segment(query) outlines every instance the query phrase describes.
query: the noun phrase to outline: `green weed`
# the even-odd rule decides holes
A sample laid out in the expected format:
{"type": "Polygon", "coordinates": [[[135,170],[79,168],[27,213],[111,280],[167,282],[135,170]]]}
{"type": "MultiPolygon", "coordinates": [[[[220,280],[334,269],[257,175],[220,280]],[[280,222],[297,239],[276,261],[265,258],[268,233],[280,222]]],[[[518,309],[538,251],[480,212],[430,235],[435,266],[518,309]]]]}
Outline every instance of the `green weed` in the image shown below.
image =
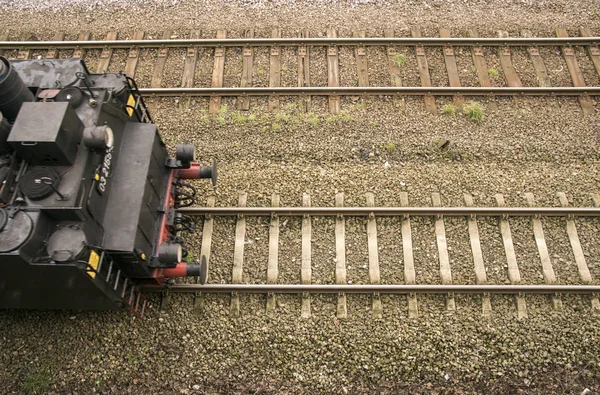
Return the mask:
{"type": "Polygon", "coordinates": [[[185,256],[185,261],[189,264],[193,264],[195,260],[194,254],[190,251],[188,251],[188,253],[186,257],[185,256]]]}
{"type": "Polygon", "coordinates": [[[494,70],[493,68],[488,70],[488,75],[491,77],[495,77],[499,76],[499,72],[495,69],[494,70]]]}
{"type": "Polygon", "coordinates": [[[395,151],[395,144],[392,142],[388,142],[381,147],[387,151],[387,152],[391,153],[395,151]]]}
{"type": "Polygon", "coordinates": [[[231,116],[234,122],[239,123],[244,123],[248,121],[248,118],[245,116],[241,114],[237,113],[232,113],[231,116]]]}
{"type": "Polygon", "coordinates": [[[46,392],[50,386],[51,382],[51,373],[49,367],[41,367],[40,369],[27,372],[22,382],[21,387],[24,393],[30,394],[34,394],[46,392]]]}
{"type": "Polygon", "coordinates": [[[338,117],[341,121],[345,122],[348,122],[352,120],[353,119],[351,115],[346,111],[342,110],[342,112],[341,110],[338,117]]]}
{"type": "Polygon", "coordinates": [[[481,122],[484,118],[484,111],[480,104],[475,102],[470,102],[469,104],[465,106],[463,110],[464,112],[469,118],[470,119],[475,122],[481,122]]]}
{"type": "Polygon", "coordinates": [[[398,67],[402,67],[407,61],[407,57],[402,54],[397,54],[394,58],[394,62],[398,67]]]}
{"type": "Polygon", "coordinates": [[[279,113],[275,115],[275,121],[280,122],[288,122],[290,118],[288,115],[279,113]]]}
{"type": "Polygon", "coordinates": [[[442,107],[442,112],[447,115],[455,116],[456,114],[456,108],[454,105],[450,104],[447,104],[442,107]]]}
{"type": "Polygon", "coordinates": [[[309,113],[307,118],[307,122],[311,125],[313,126],[317,126],[320,124],[320,120],[319,117],[312,113],[309,113]]]}

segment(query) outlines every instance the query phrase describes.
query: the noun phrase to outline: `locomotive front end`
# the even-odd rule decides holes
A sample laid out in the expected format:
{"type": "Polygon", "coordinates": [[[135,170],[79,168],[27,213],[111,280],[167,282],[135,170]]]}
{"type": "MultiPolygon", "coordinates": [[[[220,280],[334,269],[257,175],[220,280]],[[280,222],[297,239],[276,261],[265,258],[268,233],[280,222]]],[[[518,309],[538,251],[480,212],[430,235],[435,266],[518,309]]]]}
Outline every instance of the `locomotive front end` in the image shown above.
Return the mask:
{"type": "Polygon", "coordinates": [[[203,167],[196,161],[193,145],[177,145],[174,157],[170,157],[134,80],[121,73],[91,74],[82,60],[27,60],[10,62],[0,56],[0,243],[0,308],[79,309],[112,309],[127,305],[137,314],[143,314],[145,300],[138,287],[142,283],[161,284],[173,277],[202,274],[202,264],[184,262],[186,252],[183,234],[194,229],[193,220],[175,211],[180,207],[193,204],[196,192],[188,179],[209,178],[216,184],[216,166],[203,167]]]}

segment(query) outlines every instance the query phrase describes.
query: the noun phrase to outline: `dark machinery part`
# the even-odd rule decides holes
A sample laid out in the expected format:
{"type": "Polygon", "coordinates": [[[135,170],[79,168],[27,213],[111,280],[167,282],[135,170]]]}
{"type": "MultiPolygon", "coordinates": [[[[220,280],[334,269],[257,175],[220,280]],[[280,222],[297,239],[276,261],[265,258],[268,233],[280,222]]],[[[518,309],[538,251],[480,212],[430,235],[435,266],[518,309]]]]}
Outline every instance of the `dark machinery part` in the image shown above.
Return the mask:
{"type": "Polygon", "coordinates": [[[26,102],[30,102],[34,100],[34,96],[33,94],[24,83],[9,61],[3,57],[0,57],[0,111],[7,118],[9,122],[13,122],[16,118],[23,103],[26,102]]]}
{"type": "MultiPolygon", "coordinates": [[[[177,172],[181,178],[188,179],[196,179],[200,178],[204,179],[211,178],[213,186],[216,186],[217,180],[217,166],[215,161],[213,160],[212,166],[208,167],[202,167],[197,163],[193,163],[187,168],[182,168],[177,172]]],[[[176,161],[172,160],[167,162],[168,167],[172,166],[176,161]]]]}
{"type": "Polygon", "coordinates": [[[82,134],[83,124],[74,109],[66,102],[34,102],[22,104],[21,115],[15,121],[7,141],[21,157],[33,165],[72,166],[75,161],[82,134]]]}
{"type": "Polygon", "coordinates": [[[65,87],[56,95],[54,100],[58,102],[66,102],[70,103],[71,107],[75,109],[83,102],[84,94],[80,88],[76,87],[65,87]]]}
{"type": "Polygon", "coordinates": [[[121,73],[91,74],[82,61],[65,59],[8,61],[0,56],[0,155],[0,308],[81,309],[112,309],[127,306],[138,315],[143,314],[144,306],[138,286],[144,284],[162,285],[172,277],[200,275],[201,265],[183,262],[187,254],[184,236],[196,229],[192,217],[177,213],[176,208],[195,202],[197,191],[186,179],[212,178],[216,182],[216,166],[204,169],[195,161],[194,146],[183,144],[177,146],[176,157],[170,157],[134,81],[121,73]]]}
{"type": "Polygon", "coordinates": [[[184,163],[189,167],[190,163],[195,160],[195,153],[194,146],[190,144],[178,144],[176,147],[176,159],[184,163]]]}
{"type": "Polygon", "coordinates": [[[213,187],[214,186],[216,186],[218,174],[217,173],[217,167],[215,159],[214,161],[213,159],[212,166],[208,167],[201,167],[200,170],[200,178],[203,179],[211,179],[213,187]]]}
{"type": "Polygon", "coordinates": [[[158,257],[160,262],[166,264],[172,265],[177,263],[182,262],[183,256],[183,250],[181,244],[177,243],[164,243],[159,246],[158,253],[158,257]]]}
{"type": "Polygon", "coordinates": [[[78,258],[82,253],[87,244],[87,239],[85,234],[79,225],[70,225],[60,228],[53,233],[49,239],[46,247],[48,255],[52,260],[59,262],[66,262],[78,258]]]}
{"type": "Polygon", "coordinates": [[[109,126],[104,125],[102,126],[95,126],[89,127],[84,129],[83,140],[85,145],[91,150],[102,150],[112,148],[114,144],[114,134],[112,130],[109,126]]]}
{"type": "Polygon", "coordinates": [[[11,126],[7,119],[0,113],[0,156],[8,154],[12,152],[12,148],[7,143],[8,136],[11,130],[11,126]]]}
{"type": "Polygon", "coordinates": [[[33,223],[31,217],[23,211],[18,211],[13,217],[8,219],[0,232],[0,253],[10,252],[22,246],[32,233],[33,227],[33,223]]]}
{"type": "Polygon", "coordinates": [[[27,197],[32,200],[38,200],[43,199],[53,194],[60,183],[60,176],[55,169],[48,167],[34,167],[24,174],[19,184],[20,191],[27,197]]]}
{"type": "Polygon", "coordinates": [[[8,219],[8,216],[6,212],[3,208],[0,208],[0,231],[2,231],[7,223],[8,219]]]}

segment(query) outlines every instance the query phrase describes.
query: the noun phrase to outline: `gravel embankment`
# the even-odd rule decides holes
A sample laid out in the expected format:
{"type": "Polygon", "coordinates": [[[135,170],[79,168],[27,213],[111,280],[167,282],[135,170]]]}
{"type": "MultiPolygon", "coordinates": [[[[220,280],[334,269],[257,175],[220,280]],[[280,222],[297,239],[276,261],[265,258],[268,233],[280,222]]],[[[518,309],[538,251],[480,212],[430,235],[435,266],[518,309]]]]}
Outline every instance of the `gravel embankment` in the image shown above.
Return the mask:
{"type": "MultiPolygon", "coordinates": [[[[137,322],[126,313],[1,312],[4,369],[0,377],[5,387],[18,391],[40,377],[48,377],[48,389],[109,392],[138,391],[206,393],[255,390],[301,393],[337,393],[414,391],[425,386],[483,393],[571,391],[597,387],[598,324],[590,312],[590,297],[563,297],[564,313],[553,312],[548,297],[527,297],[528,320],[517,321],[514,298],[492,296],[493,318],[482,321],[480,297],[455,296],[458,310],[454,315],[445,313],[442,297],[419,297],[420,319],[408,321],[406,298],[383,296],[384,320],[372,320],[369,296],[348,296],[349,320],[335,320],[335,296],[313,296],[311,320],[300,319],[300,297],[280,296],[275,317],[266,317],[264,296],[241,296],[242,317],[229,317],[229,296],[207,296],[202,317],[192,315],[192,296],[174,296],[168,313],[159,313],[156,300],[145,321],[137,322]]],[[[595,131],[578,113],[529,113],[518,122],[565,122],[579,137],[554,148],[555,159],[543,160],[544,154],[516,160],[517,152],[500,148],[505,118],[515,119],[509,108],[489,116],[478,126],[458,117],[453,139],[462,130],[474,142],[496,148],[465,161],[442,153],[433,157],[385,155],[374,141],[366,148],[381,151],[371,159],[356,157],[353,149],[363,138],[360,131],[379,114],[363,115],[364,119],[333,125],[298,122],[296,132],[288,128],[275,132],[247,122],[242,126],[225,114],[226,123],[199,120],[205,115],[194,107],[180,110],[165,100],[155,113],[168,141],[194,139],[204,160],[216,156],[221,166],[216,205],[237,205],[238,190],[249,191],[248,205],[270,205],[271,193],[279,189],[283,205],[301,205],[302,192],[309,191],[315,205],[333,205],[335,190],[344,190],[347,205],[366,205],[364,191],[374,191],[377,205],[399,205],[398,191],[408,191],[411,205],[430,205],[431,192],[441,192],[443,205],[463,205],[462,192],[473,193],[476,205],[494,205],[493,194],[503,192],[509,205],[524,205],[523,192],[533,192],[539,204],[558,205],[554,192],[563,190],[579,205],[592,205],[588,192],[598,185],[597,156],[592,149],[595,131]],[[311,150],[294,152],[302,131],[321,137],[311,150]],[[357,135],[352,139],[343,138],[350,130],[357,135]],[[583,159],[577,149],[590,149],[583,159]],[[261,135],[238,147],[233,141],[247,141],[261,135]]],[[[334,220],[317,218],[313,222],[313,282],[334,283],[335,253],[334,220]]],[[[417,280],[422,283],[440,283],[432,219],[412,220],[417,280]]],[[[248,219],[244,280],[253,283],[265,282],[269,220],[248,219]]],[[[378,220],[382,282],[403,281],[402,247],[397,219],[378,220]]],[[[445,219],[454,283],[474,283],[465,220],[445,219]]],[[[211,282],[230,282],[235,219],[216,219],[211,262],[211,282]]],[[[579,283],[562,220],[544,221],[544,229],[559,282],[579,283]]],[[[543,283],[529,220],[510,219],[523,282],[543,283]]],[[[495,219],[478,219],[489,283],[507,282],[503,245],[495,219]]],[[[298,282],[300,261],[300,220],[281,220],[280,282],[298,282]]],[[[367,283],[365,221],[350,219],[346,222],[348,280],[367,283]]],[[[448,118],[420,113],[420,120],[411,120],[414,136],[390,133],[387,137],[409,152],[442,128],[448,118]]],[[[580,236],[592,273],[598,278],[600,266],[596,220],[578,220],[580,236]]],[[[519,148],[531,152],[539,145],[540,150],[554,138],[550,127],[542,136],[524,126],[519,148]]],[[[391,130],[400,121],[382,119],[378,130],[391,130]]],[[[190,244],[195,254],[199,254],[199,233],[190,244]]],[[[205,182],[198,184],[203,195],[212,191],[205,182]]]]}
{"type": "MultiPolygon", "coordinates": [[[[492,296],[492,318],[481,318],[481,296],[455,295],[457,312],[446,313],[444,296],[418,296],[420,318],[410,320],[405,296],[382,296],[383,320],[372,319],[370,296],[348,296],[348,320],[336,320],[336,295],[312,295],[310,319],[300,319],[301,297],[280,295],[274,316],[265,315],[266,296],[240,295],[241,317],[231,317],[229,295],[204,295],[202,315],[194,316],[192,295],[173,295],[168,310],[160,313],[158,295],[153,295],[146,319],[138,322],[127,312],[0,311],[0,384],[6,393],[315,393],[486,393],[580,393],[586,388],[600,392],[600,327],[589,296],[562,296],[564,312],[555,312],[548,296],[525,297],[529,318],[518,321],[514,297],[492,296]]],[[[218,118],[207,116],[208,100],[152,99],[153,114],[167,143],[194,142],[201,160],[218,159],[220,180],[216,191],[206,182],[197,182],[202,203],[213,192],[218,206],[236,206],[240,191],[248,192],[248,206],[270,206],[272,193],[279,192],[282,206],[300,206],[303,192],[310,193],[313,206],[333,206],[336,192],[344,191],[346,206],[366,206],[365,192],[374,192],[377,206],[400,205],[399,191],[408,192],[410,206],[431,206],[431,193],[440,193],[443,206],[464,206],[463,193],[472,193],[476,206],[495,206],[494,194],[501,193],[509,206],[525,206],[524,192],[533,192],[538,205],[559,206],[556,192],[564,191],[574,206],[592,206],[589,193],[599,191],[599,117],[582,115],[575,98],[496,98],[497,112],[481,97],[485,119],[477,124],[458,111],[456,116],[427,114],[421,98],[394,99],[385,97],[342,99],[342,114],[330,116],[325,98],[313,98],[310,114],[299,113],[296,99],[282,97],[279,112],[269,112],[267,98],[250,98],[250,112],[238,112],[234,98],[225,98],[218,118]],[[437,148],[446,140],[451,140],[448,149],[437,148]]],[[[453,35],[465,36],[470,27],[489,37],[508,29],[512,36],[525,27],[537,35],[552,36],[555,28],[563,25],[574,35],[581,25],[600,33],[598,6],[587,0],[573,6],[566,0],[493,2],[416,1],[399,4],[382,1],[233,1],[154,1],[22,0],[0,4],[3,26],[14,40],[33,32],[38,39],[50,39],[56,30],[67,30],[67,39],[74,39],[83,28],[102,40],[109,30],[118,30],[123,39],[138,29],[155,39],[167,30],[174,36],[186,37],[192,29],[202,28],[202,37],[214,37],[217,29],[227,29],[230,37],[243,37],[245,29],[254,27],[256,36],[271,36],[271,27],[281,27],[283,36],[294,36],[298,27],[309,27],[312,36],[324,35],[328,26],[336,26],[340,36],[350,36],[355,28],[367,30],[367,36],[382,36],[384,27],[392,26],[398,35],[408,36],[418,22],[425,36],[437,36],[440,27],[451,27],[453,35]]],[[[377,218],[381,283],[404,282],[403,248],[398,218],[377,218]]],[[[411,218],[417,282],[441,283],[433,218],[411,218]]],[[[335,219],[312,219],[312,272],[314,284],[335,283],[335,219]]],[[[243,281],[265,283],[270,219],[247,219],[243,281]]],[[[444,218],[454,284],[476,283],[465,218],[444,218]]],[[[563,219],[542,220],[552,264],[559,283],[580,284],[563,219]]],[[[302,219],[281,217],[280,222],[279,282],[292,283],[300,281],[302,219]]],[[[509,218],[523,284],[544,284],[530,219],[509,218]]],[[[236,221],[232,218],[215,219],[209,279],[212,283],[230,282],[236,221]]],[[[477,218],[488,280],[492,284],[507,284],[505,251],[496,218],[477,218]]],[[[366,219],[346,219],[347,278],[354,283],[369,283],[366,219]]],[[[591,219],[576,219],[579,235],[595,284],[600,277],[599,221],[591,219]]],[[[572,83],[558,48],[540,49],[553,84],[566,86],[572,83]]],[[[370,85],[388,84],[386,48],[367,48],[370,85]]],[[[185,49],[169,50],[162,86],[181,86],[185,49]]],[[[316,86],[327,85],[326,48],[311,48],[311,83],[316,86]]],[[[269,51],[265,48],[254,49],[253,86],[269,84],[269,51]]],[[[243,61],[239,49],[227,49],[224,86],[238,86],[243,61]]],[[[340,77],[343,85],[357,85],[354,49],[340,48],[340,77]]],[[[213,65],[212,49],[199,49],[195,86],[210,86],[213,65]]],[[[463,85],[477,83],[469,48],[454,48],[463,85]]],[[[407,59],[400,72],[404,86],[420,85],[413,48],[398,48],[407,59]]],[[[296,85],[296,56],[293,48],[281,51],[282,86],[296,85]]],[[[512,60],[525,86],[537,83],[526,50],[516,50],[512,60]]],[[[439,49],[426,50],[434,84],[447,84],[443,55],[439,49]]],[[[136,74],[141,86],[150,86],[156,52],[143,50],[136,74]]],[[[575,51],[588,84],[597,86],[599,80],[583,49],[575,51]]],[[[488,68],[498,71],[491,84],[506,86],[495,50],[484,49],[488,68]]],[[[196,257],[200,254],[202,220],[188,244],[196,257]]],[[[121,70],[127,59],[127,51],[115,51],[110,71],[121,70]]],[[[88,51],[92,71],[100,51],[88,51]]],[[[453,99],[436,97],[438,110],[453,99]]]]}
{"type": "Polygon", "coordinates": [[[366,30],[369,36],[374,30],[389,27],[404,31],[416,26],[438,33],[441,26],[465,32],[469,29],[490,30],[506,30],[515,34],[523,28],[530,29],[535,34],[540,31],[554,31],[558,26],[576,30],[581,26],[597,28],[600,11],[593,0],[579,1],[575,4],[567,0],[538,1],[534,0],[491,1],[415,0],[400,2],[385,0],[350,1],[332,0],[313,0],[302,2],[294,0],[271,1],[267,0],[251,1],[240,0],[225,2],[218,0],[197,1],[191,0],[142,0],[136,1],[114,0],[6,0],[0,6],[3,13],[3,29],[20,30],[27,28],[36,32],[41,28],[54,31],[63,30],[69,26],[81,30],[85,28],[91,31],[141,29],[146,30],[201,29],[241,28],[269,29],[274,26],[296,28],[325,29],[330,26],[366,30]],[[65,24],[66,17],[70,24],[65,24]]]}

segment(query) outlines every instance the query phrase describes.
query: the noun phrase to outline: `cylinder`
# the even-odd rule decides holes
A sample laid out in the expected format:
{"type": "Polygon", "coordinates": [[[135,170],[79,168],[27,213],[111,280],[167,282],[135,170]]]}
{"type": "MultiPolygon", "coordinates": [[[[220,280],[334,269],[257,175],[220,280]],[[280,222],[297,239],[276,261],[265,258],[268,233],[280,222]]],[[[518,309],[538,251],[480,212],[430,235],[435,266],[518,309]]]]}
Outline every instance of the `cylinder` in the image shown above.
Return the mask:
{"type": "Polygon", "coordinates": [[[195,276],[199,278],[201,284],[205,284],[207,275],[207,267],[206,260],[203,256],[203,261],[199,264],[190,264],[186,262],[181,262],[171,268],[160,269],[160,275],[168,278],[177,277],[190,277],[195,276]]]}
{"type": "Polygon", "coordinates": [[[12,148],[10,146],[7,142],[8,137],[12,127],[5,117],[0,112],[0,156],[7,154],[12,152],[12,148]]]}
{"type": "Polygon", "coordinates": [[[114,134],[111,128],[105,125],[99,126],[92,126],[84,128],[83,138],[84,144],[91,150],[103,150],[107,148],[111,148],[114,143],[114,134]]]}
{"type": "Polygon", "coordinates": [[[166,264],[176,264],[182,261],[183,251],[181,244],[175,243],[164,243],[159,246],[158,251],[158,258],[161,263],[166,264]]]}
{"type": "Polygon", "coordinates": [[[197,162],[192,162],[189,168],[185,169],[178,169],[178,177],[181,179],[202,179],[211,178],[213,186],[216,186],[218,174],[217,169],[216,161],[213,161],[212,166],[208,167],[203,167],[197,162]]]}
{"type": "Polygon", "coordinates": [[[194,145],[190,144],[177,144],[176,147],[176,159],[182,162],[182,164],[188,164],[195,160],[195,149],[194,145]]]}
{"type": "Polygon", "coordinates": [[[6,58],[0,56],[0,110],[10,123],[14,122],[18,114],[22,104],[25,102],[30,102],[34,100],[34,96],[33,94],[24,83],[18,74],[6,58]]]}

